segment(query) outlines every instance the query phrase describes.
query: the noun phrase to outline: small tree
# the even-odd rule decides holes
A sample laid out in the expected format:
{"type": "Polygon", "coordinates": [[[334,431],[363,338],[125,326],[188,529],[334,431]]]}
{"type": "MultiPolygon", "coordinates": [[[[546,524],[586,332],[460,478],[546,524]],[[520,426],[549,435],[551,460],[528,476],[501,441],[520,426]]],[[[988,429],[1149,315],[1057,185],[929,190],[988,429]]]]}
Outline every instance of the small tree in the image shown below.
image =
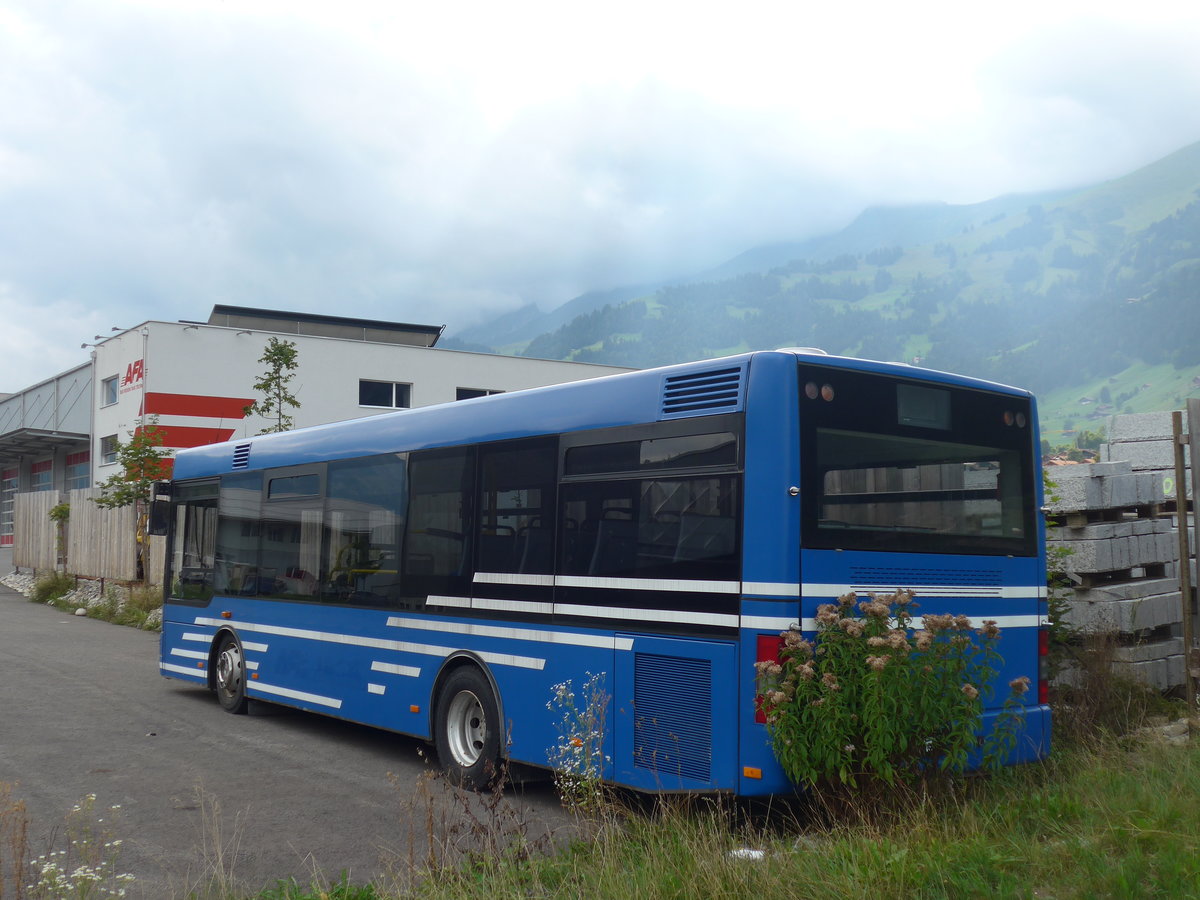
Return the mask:
{"type": "Polygon", "coordinates": [[[165,461],[172,457],[173,451],[162,447],[165,435],[159,427],[157,417],[151,417],[146,424],[132,432],[128,442],[116,441],[116,459],[120,471],[97,486],[102,494],[92,500],[99,506],[111,509],[134,506],[136,514],[136,555],[137,577],[143,580],[145,571],[145,529],[151,492],[154,482],[166,477],[165,461]]]}
{"type": "Polygon", "coordinates": [[[299,409],[300,403],[291,391],[290,383],[298,366],[297,359],[298,353],[295,343],[270,337],[259,361],[268,367],[253,385],[254,389],[262,393],[262,397],[244,408],[244,415],[257,415],[267,419],[272,419],[276,422],[258,433],[267,434],[287,431],[295,427],[293,417],[288,413],[287,409],[299,409]]]}

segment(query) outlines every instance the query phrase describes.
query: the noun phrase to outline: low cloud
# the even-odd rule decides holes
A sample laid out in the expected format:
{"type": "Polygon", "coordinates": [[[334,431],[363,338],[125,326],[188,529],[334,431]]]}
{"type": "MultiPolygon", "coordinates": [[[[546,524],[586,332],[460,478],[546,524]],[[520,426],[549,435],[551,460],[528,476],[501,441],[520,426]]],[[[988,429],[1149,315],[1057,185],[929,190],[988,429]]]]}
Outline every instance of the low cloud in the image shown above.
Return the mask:
{"type": "Polygon", "coordinates": [[[233,10],[199,1],[167,5],[132,0],[85,6],[14,2],[0,12],[0,240],[0,306],[11,327],[0,345],[0,384],[16,389],[87,358],[75,349],[94,333],[151,319],[204,318],[216,302],[461,326],[529,301],[549,308],[584,291],[702,271],[756,244],[801,239],[845,224],[867,204],[924,201],[974,202],[1000,193],[1076,185],[1119,175],[1200,137],[1197,18],[1126,23],[1080,12],[1022,31],[1011,18],[991,25],[956,3],[924,22],[917,11],[890,13],[866,34],[846,11],[795,20],[756,5],[730,21],[706,19],[690,7],[652,7],[633,25],[634,6],[600,20],[576,20],[554,4],[476,12],[473,29],[446,11],[400,12],[395,6],[244,3],[233,10]]]}

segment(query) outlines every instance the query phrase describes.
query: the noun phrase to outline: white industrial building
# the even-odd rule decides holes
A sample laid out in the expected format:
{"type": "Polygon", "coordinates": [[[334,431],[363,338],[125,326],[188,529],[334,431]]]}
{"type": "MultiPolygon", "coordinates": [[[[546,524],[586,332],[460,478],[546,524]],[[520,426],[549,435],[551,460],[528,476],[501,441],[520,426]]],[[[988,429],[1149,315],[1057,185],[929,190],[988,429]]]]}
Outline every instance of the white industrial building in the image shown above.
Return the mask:
{"type": "Polygon", "coordinates": [[[153,417],[164,434],[164,447],[178,449],[256,435],[273,422],[244,414],[244,408],[261,397],[252,386],[267,368],[259,360],[271,336],[295,343],[298,367],[289,386],[302,406],[292,412],[296,428],[484,395],[585,379],[625,371],[614,367],[448,350],[434,347],[443,329],[439,327],[217,305],[206,322],[150,321],[82,345],[91,350],[91,361],[0,400],[0,545],[12,544],[14,495],[19,492],[90,487],[116,472],[115,446],[153,417]]]}

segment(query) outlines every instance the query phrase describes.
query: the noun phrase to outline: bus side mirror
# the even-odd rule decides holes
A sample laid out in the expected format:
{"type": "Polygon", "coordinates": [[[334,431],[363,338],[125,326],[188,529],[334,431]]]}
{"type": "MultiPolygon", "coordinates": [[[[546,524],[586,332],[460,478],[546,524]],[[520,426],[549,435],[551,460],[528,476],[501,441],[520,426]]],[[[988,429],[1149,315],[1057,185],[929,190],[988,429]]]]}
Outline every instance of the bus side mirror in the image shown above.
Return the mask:
{"type": "Polygon", "coordinates": [[[170,518],[171,492],[171,482],[156,482],[152,485],[149,518],[147,533],[151,535],[163,536],[167,534],[170,518]]]}

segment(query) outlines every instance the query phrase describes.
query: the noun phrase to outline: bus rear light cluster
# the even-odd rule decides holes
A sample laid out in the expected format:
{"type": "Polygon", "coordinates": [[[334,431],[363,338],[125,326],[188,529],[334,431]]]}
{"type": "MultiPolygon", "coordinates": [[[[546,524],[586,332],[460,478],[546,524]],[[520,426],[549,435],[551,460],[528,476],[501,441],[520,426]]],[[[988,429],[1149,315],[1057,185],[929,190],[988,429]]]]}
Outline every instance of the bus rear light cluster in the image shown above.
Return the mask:
{"type": "Polygon", "coordinates": [[[1006,410],[1003,414],[1003,421],[1006,426],[1011,426],[1015,425],[1020,428],[1025,428],[1028,423],[1027,417],[1024,412],[1014,412],[1010,410],[1006,410]]]}
{"type": "MultiPolygon", "coordinates": [[[[777,634],[759,634],[756,639],[756,662],[766,662],[770,661],[781,662],[782,658],[783,638],[777,634]]],[[[755,701],[755,722],[761,724],[766,724],[766,714],[762,707],[762,694],[756,694],[755,701]]]]}
{"type": "Polygon", "coordinates": [[[818,386],[816,382],[808,382],[804,389],[806,397],[811,400],[821,399],[828,402],[833,400],[835,396],[834,388],[829,384],[818,386]]]}

